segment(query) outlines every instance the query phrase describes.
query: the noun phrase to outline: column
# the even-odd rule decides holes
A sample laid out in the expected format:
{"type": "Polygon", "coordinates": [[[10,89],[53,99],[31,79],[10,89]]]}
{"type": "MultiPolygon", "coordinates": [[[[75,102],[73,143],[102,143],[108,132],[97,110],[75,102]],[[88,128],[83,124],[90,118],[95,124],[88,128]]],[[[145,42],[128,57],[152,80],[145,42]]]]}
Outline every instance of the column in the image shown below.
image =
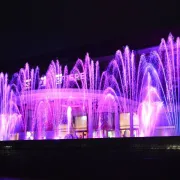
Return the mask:
{"type": "Polygon", "coordinates": [[[133,126],[133,109],[131,104],[130,111],[130,137],[133,137],[134,136],[133,129],[134,129],[133,126]]]}
{"type": "Polygon", "coordinates": [[[119,108],[117,104],[115,111],[115,118],[114,116],[115,120],[115,137],[120,137],[120,117],[119,108]]]}
{"type": "Polygon", "coordinates": [[[92,98],[91,96],[88,100],[88,128],[87,126],[88,132],[88,138],[93,138],[93,122],[92,107],[92,98]]]}

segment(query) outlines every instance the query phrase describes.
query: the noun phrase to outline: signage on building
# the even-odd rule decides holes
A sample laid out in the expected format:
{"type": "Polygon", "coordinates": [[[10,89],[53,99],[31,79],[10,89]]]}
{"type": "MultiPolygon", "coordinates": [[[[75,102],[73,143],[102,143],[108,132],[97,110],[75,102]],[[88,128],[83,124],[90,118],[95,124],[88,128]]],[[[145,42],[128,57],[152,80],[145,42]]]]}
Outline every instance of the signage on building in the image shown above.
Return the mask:
{"type": "MultiPolygon", "coordinates": [[[[85,73],[84,72],[82,73],[77,74],[79,73],[77,73],[68,75],[67,78],[70,80],[84,80],[85,78],[85,73]]],[[[63,79],[66,77],[61,74],[57,74],[56,77],[56,84],[62,84],[63,80],[63,79]]],[[[40,85],[42,86],[46,86],[46,76],[42,76],[44,77],[41,77],[40,81],[40,85]]]]}
{"type": "MultiPolygon", "coordinates": [[[[66,76],[69,80],[84,80],[85,78],[85,73],[83,72],[84,73],[81,73],[77,74],[79,73],[73,74],[71,74],[66,76]]],[[[57,84],[62,84],[63,80],[65,77],[65,76],[64,76],[61,74],[57,74],[56,77],[56,84],[59,85],[57,84]]],[[[40,78],[40,85],[41,87],[46,86],[46,76],[44,76],[40,78]]],[[[25,82],[25,87],[27,91],[30,87],[31,85],[31,79],[27,79],[25,82]]]]}

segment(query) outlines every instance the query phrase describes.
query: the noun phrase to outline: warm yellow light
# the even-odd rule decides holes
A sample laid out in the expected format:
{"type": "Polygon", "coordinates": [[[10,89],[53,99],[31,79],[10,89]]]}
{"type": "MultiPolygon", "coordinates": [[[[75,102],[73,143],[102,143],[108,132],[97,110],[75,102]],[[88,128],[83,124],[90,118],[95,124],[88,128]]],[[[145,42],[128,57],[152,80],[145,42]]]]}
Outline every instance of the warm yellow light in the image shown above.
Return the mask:
{"type": "Polygon", "coordinates": [[[75,128],[78,129],[87,129],[87,116],[78,116],[80,117],[76,117],[75,120],[75,128]]]}

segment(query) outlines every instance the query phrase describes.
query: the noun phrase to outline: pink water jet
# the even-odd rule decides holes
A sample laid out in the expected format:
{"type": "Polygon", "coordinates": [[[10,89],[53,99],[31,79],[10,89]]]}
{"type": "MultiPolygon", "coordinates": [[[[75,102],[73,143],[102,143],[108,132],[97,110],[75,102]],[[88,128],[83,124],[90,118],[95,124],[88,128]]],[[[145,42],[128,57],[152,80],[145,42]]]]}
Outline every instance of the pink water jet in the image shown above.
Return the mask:
{"type": "Polygon", "coordinates": [[[139,132],[141,137],[148,136],[152,136],[156,135],[154,133],[157,123],[159,120],[159,114],[162,109],[163,105],[163,103],[160,98],[158,93],[157,89],[151,86],[151,78],[149,72],[148,75],[148,83],[146,88],[145,89],[145,96],[141,104],[139,105],[138,110],[139,128],[139,132]]]}
{"type": "Polygon", "coordinates": [[[72,126],[72,108],[69,106],[68,105],[67,112],[67,122],[68,134],[72,133],[71,132],[72,126]]]}

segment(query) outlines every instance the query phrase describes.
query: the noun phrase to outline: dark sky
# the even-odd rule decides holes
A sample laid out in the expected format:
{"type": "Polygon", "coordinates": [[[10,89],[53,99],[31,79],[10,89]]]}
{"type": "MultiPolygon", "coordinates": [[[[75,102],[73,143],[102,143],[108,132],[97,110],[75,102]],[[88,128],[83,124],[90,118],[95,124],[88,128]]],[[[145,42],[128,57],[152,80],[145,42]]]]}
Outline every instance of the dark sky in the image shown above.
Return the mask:
{"type": "Polygon", "coordinates": [[[1,57],[0,71],[17,71],[28,60],[30,64],[43,66],[46,68],[51,59],[55,57],[60,57],[75,61],[78,56],[82,56],[88,51],[91,56],[95,56],[108,55],[113,53],[118,49],[128,44],[132,49],[136,49],[159,44],[161,37],[167,37],[169,32],[172,32],[175,36],[180,35],[180,21],[177,2],[172,0],[168,2],[164,1],[156,0],[147,1],[143,0],[132,1],[126,0],[111,1],[89,0],[72,0],[46,1],[42,0],[22,1],[20,0],[14,1],[7,0],[0,5],[0,59],[1,57]]]}

